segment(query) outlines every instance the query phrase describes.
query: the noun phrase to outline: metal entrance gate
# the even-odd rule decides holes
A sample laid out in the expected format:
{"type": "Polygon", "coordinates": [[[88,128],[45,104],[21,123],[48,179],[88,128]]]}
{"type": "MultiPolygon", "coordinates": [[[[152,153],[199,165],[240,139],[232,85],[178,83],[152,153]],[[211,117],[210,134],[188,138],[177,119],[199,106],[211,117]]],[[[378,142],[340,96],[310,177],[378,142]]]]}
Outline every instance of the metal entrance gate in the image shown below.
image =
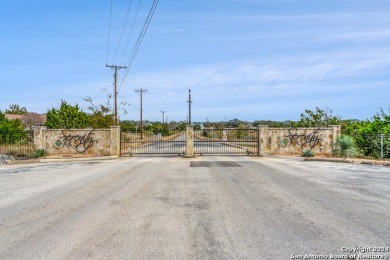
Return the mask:
{"type": "Polygon", "coordinates": [[[13,131],[9,130],[0,130],[0,154],[11,155],[17,159],[23,159],[32,158],[35,150],[34,143],[34,133],[32,130],[26,131],[21,131],[17,130],[13,131]]]}
{"type": "Polygon", "coordinates": [[[151,131],[144,131],[142,137],[140,133],[125,132],[121,132],[121,156],[130,156],[138,154],[175,154],[180,155],[185,153],[186,137],[184,132],[171,132],[168,136],[163,136],[160,134],[156,134],[151,131]]]}
{"type": "Polygon", "coordinates": [[[195,154],[235,154],[258,155],[259,151],[258,129],[204,129],[202,130],[196,130],[194,143],[195,149],[195,154]]]}

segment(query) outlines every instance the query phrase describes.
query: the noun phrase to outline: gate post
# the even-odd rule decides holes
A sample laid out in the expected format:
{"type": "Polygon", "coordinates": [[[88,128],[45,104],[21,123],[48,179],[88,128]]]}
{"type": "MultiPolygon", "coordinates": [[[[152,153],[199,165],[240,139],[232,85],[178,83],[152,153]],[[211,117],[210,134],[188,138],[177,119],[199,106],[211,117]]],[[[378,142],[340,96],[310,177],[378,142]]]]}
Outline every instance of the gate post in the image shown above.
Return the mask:
{"type": "Polygon", "coordinates": [[[120,153],[121,137],[120,139],[121,130],[120,126],[111,126],[110,129],[110,155],[120,157],[120,153]]]}
{"type": "Polygon", "coordinates": [[[259,125],[258,128],[258,154],[259,156],[263,156],[266,154],[266,150],[268,138],[268,130],[269,126],[267,125],[259,125]]]}
{"type": "Polygon", "coordinates": [[[45,145],[43,143],[43,131],[47,129],[47,127],[41,126],[33,126],[34,136],[34,143],[35,149],[44,149],[45,147],[45,145]]]}
{"type": "Polygon", "coordinates": [[[187,126],[186,129],[186,152],[184,156],[184,157],[188,158],[192,158],[195,157],[194,150],[194,131],[192,126],[187,126]]]}

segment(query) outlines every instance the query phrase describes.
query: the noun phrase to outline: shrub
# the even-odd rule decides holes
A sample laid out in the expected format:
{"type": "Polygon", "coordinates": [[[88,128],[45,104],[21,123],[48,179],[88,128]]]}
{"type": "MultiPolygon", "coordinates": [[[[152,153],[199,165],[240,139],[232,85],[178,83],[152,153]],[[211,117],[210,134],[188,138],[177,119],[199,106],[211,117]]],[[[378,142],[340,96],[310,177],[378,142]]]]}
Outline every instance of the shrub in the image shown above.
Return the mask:
{"type": "Polygon", "coordinates": [[[311,150],[307,149],[307,150],[302,151],[302,156],[305,157],[314,157],[314,154],[311,150]]]}
{"type": "Polygon", "coordinates": [[[62,100],[60,105],[59,109],[53,108],[47,111],[47,119],[46,123],[47,128],[52,129],[60,129],[64,128],[65,129],[78,128],[78,129],[82,128],[86,128],[90,126],[90,117],[87,113],[83,112],[77,104],[73,106],[69,104],[66,101],[62,100]]]}
{"type": "Polygon", "coordinates": [[[36,149],[38,150],[34,151],[33,156],[35,158],[45,157],[47,155],[47,151],[44,149],[36,149]]]}
{"type": "Polygon", "coordinates": [[[345,158],[346,157],[351,157],[355,155],[356,154],[355,143],[354,139],[351,137],[346,135],[342,135],[337,138],[335,144],[334,142],[335,148],[333,151],[333,154],[337,156],[345,158]]]}

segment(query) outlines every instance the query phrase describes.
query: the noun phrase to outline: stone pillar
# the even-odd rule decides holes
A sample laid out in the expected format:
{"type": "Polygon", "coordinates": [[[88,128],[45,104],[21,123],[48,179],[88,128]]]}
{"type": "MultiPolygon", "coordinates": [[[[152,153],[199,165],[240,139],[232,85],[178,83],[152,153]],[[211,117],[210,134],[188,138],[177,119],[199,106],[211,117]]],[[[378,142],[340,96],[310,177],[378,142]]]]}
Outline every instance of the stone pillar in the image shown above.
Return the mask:
{"type": "Polygon", "coordinates": [[[195,157],[194,148],[194,131],[192,126],[187,126],[186,129],[186,153],[184,157],[190,158],[195,157]]]}
{"type": "Polygon", "coordinates": [[[258,155],[260,156],[264,156],[266,153],[267,155],[267,144],[268,140],[269,126],[267,125],[259,125],[258,128],[258,143],[259,141],[258,148],[258,155]]]}
{"type": "Polygon", "coordinates": [[[45,147],[43,141],[44,130],[45,130],[48,128],[44,126],[33,126],[34,136],[34,143],[35,149],[44,149],[45,147]]]}
{"type": "Polygon", "coordinates": [[[120,126],[111,126],[110,129],[110,155],[120,157],[120,153],[121,137],[121,133],[120,126]]]}

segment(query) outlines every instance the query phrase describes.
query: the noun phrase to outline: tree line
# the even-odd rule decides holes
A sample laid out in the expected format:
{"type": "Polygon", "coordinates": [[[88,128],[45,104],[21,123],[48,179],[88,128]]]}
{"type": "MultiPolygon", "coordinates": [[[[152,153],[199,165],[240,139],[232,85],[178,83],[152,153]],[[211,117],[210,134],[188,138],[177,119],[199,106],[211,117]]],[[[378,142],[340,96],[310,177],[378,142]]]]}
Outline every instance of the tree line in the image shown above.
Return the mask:
{"type": "MultiPolygon", "coordinates": [[[[378,134],[390,135],[390,105],[387,110],[381,109],[370,118],[366,120],[348,119],[342,119],[339,115],[334,115],[332,110],[328,108],[324,109],[317,107],[313,110],[306,109],[300,116],[300,120],[296,121],[289,120],[285,121],[257,120],[250,122],[234,119],[228,121],[214,122],[203,122],[202,125],[207,128],[247,128],[256,127],[260,125],[268,125],[271,127],[327,127],[333,125],[341,125],[343,134],[350,135],[380,135],[378,134]]],[[[112,109],[108,103],[105,105],[95,105],[90,97],[83,99],[89,103],[88,112],[83,111],[78,104],[72,105],[65,100],[61,100],[59,107],[49,109],[46,114],[47,118],[45,125],[50,129],[68,129],[73,128],[77,129],[86,128],[108,128],[114,124],[114,117],[112,109]]],[[[16,104],[12,104],[3,113],[0,109],[0,128],[3,130],[23,130],[22,123],[18,120],[13,120],[5,118],[5,114],[16,114],[21,115],[27,113],[27,109],[16,104]]],[[[153,131],[162,132],[170,130],[185,130],[186,125],[186,121],[177,122],[163,123],[156,121],[152,121],[144,120],[145,125],[144,129],[153,131]]],[[[124,120],[120,122],[122,130],[136,132],[139,122],[132,120],[124,120]]],[[[195,127],[199,128],[200,124],[195,122],[195,127]]]]}
{"type": "MultiPolygon", "coordinates": [[[[207,128],[251,128],[260,125],[268,125],[271,127],[328,127],[331,125],[341,125],[343,135],[352,136],[357,147],[366,155],[378,155],[378,150],[379,142],[383,140],[377,139],[381,135],[389,136],[384,140],[384,148],[385,158],[390,156],[390,105],[387,110],[381,109],[370,118],[365,120],[349,119],[344,119],[337,115],[333,114],[332,110],[328,108],[325,109],[317,107],[313,110],[307,109],[301,114],[299,121],[293,121],[289,120],[285,121],[259,120],[248,122],[237,119],[220,122],[204,122],[202,125],[207,128]]],[[[45,124],[48,129],[55,129],[108,128],[114,124],[114,118],[113,111],[109,104],[109,97],[106,105],[95,105],[92,99],[88,97],[84,99],[89,105],[88,112],[83,111],[78,104],[72,105],[62,99],[58,108],[52,108],[47,111],[47,119],[45,124]]],[[[13,103],[5,112],[0,111],[0,131],[7,131],[24,130],[22,123],[18,120],[13,120],[5,118],[5,113],[16,114],[23,114],[27,113],[27,109],[13,103]]],[[[144,121],[144,131],[150,131],[164,135],[169,135],[172,130],[186,130],[187,121],[163,123],[160,122],[144,121]]],[[[139,121],[124,120],[119,123],[123,131],[135,132],[139,131],[139,121]]],[[[202,124],[194,122],[195,129],[200,129],[202,124]]]]}

